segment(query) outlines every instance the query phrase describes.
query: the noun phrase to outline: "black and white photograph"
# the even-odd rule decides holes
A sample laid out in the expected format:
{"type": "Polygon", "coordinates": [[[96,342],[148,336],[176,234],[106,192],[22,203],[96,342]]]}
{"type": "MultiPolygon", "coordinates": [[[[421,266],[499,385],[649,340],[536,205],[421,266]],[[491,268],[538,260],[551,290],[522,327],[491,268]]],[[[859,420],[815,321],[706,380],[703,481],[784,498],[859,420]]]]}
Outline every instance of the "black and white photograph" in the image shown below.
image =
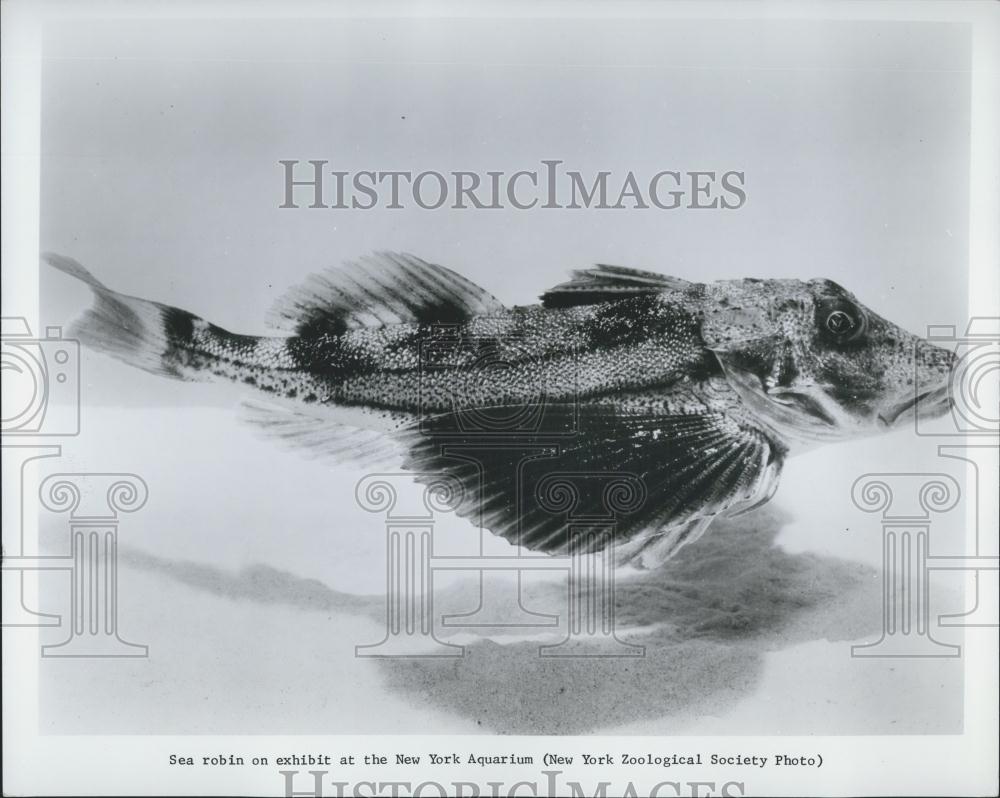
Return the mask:
{"type": "Polygon", "coordinates": [[[996,795],[997,781],[1000,404],[1000,13],[994,3],[241,3],[5,2],[3,12],[3,792],[8,795],[623,796],[996,795]]]}

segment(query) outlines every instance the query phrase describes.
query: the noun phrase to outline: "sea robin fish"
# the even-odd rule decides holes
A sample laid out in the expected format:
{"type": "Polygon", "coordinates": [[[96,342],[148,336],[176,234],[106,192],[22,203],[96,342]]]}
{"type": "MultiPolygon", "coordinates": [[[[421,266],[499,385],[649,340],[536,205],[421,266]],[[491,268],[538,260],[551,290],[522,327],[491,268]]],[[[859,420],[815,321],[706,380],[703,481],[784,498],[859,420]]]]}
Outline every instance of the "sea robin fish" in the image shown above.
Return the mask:
{"type": "Polygon", "coordinates": [[[44,255],[49,264],[88,283],[96,301],[70,333],[88,345],[147,371],[184,380],[228,379],[267,401],[252,404],[251,419],[270,433],[314,453],[366,465],[394,460],[423,481],[445,474],[462,488],[451,498],[459,514],[521,546],[550,553],[607,545],[539,502],[533,491],[548,474],[574,475],[578,490],[574,514],[583,520],[607,517],[606,481],[589,477],[627,473],[641,481],[645,500],[618,517],[613,541],[615,561],[652,568],[701,535],[715,517],[747,511],[773,496],[785,457],[804,448],[879,432],[914,416],[946,413],[952,353],[922,341],[861,305],[851,294],[830,280],[728,280],[704,284],[616,266],[597,265],[542,293],[540,304],[511,308],[455,272],[408,255],[383,253],[310,278],[280,301],[272,315],[279,337],[235,335],[183,310],[113,292],[71,258],[44,255]]]}

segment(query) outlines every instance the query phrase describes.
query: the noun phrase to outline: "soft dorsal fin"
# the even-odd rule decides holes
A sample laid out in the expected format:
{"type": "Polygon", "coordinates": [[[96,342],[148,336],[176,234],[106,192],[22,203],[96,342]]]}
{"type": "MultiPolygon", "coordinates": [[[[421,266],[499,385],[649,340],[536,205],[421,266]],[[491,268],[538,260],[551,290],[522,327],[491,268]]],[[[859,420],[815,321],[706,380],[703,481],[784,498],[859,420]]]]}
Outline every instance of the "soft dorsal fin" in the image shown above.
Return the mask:
{"type": "Polygon", "coordinates": [[[492,315],[504,310],[503,305],[492,295],[462,276],[442,266],[430,263],[408,254],[380,252],[311,276],[280,299],[271,310],[270,323],[279,330],[309,336],[329,334],[338,335],[352,329],[402,323],[450,323],[463,321],[475,315],[492,315]]]}
{"type": "Polygon", "coordinates": [[[652,272],[605,264],[598,264],[592,268],[573,271],[571,280],[548,289],[541,297],[544,307],[557,308],[611,301],[639,295],[690,289],[694,284],[683,279],[652,272]]]}

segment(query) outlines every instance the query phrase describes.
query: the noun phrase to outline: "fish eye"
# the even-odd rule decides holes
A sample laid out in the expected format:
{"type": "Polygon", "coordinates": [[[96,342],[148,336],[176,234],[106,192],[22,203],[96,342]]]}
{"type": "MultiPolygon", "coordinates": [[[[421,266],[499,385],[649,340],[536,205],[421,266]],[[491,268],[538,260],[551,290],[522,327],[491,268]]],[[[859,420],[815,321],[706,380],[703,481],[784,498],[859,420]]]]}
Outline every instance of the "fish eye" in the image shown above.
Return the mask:
{"type": "Polygon", "coordinates": [[[866,326],[866,321],[862,312],[845,301],[836,301],[822,304],[819,309],[817,321],[821,323],[825,331],[836,343],[841,344],[856,340],[864,333],[866,326]]]}
{"type": "Polygon", "coordinates": [[[855,322],[848,313],[842,310],[835,310],[827,316],[826,323],[828,330],[838,336],[847,334],[855,327],[855,322]]]}

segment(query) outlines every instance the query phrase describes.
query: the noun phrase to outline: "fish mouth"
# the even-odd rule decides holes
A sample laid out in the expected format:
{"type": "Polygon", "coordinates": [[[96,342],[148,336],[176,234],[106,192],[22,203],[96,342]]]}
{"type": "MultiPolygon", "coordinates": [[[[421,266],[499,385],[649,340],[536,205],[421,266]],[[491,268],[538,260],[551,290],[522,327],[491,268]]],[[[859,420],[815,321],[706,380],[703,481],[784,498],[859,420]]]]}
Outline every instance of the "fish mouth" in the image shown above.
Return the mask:
{"type": "Polygon", "coordinates": [[[951,401],[947,385],[930,389],[909,397],[897,403],[886,410],[878,414],[877,418],[880,425],[886,428],[891,428],[898,425],[901,421],[919,417],[923,419],[937,417],[947,412],[951,405],[951,401]]]}

